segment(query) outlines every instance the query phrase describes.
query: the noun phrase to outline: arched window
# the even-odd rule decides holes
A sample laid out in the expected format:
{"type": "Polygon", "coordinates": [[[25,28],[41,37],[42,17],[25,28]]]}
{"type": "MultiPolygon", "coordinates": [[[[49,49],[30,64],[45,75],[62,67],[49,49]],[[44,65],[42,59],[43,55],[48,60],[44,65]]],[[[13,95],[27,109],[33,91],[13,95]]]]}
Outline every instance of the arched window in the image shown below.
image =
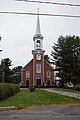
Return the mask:
{"type": "Polygon", "coordinates": [[[37,47],[40,47],[40,40],[37,40],[37,47]]]}
{"type": "Polygon", "coordinates": [[[46,77],[49,78],[51,78],[51,71],[48,70],[46,73],[46,77]]]}
{"type": "Polygon", "coordinates": [[[38,63],[36,65],[36,73],[41,73],[41,65],[42,64],[38,63]]]}
{"type": "Polygon", "coordinates": [[[30,77],[30,71],[26,71],[26,78],[29,79],[30,77]]]}

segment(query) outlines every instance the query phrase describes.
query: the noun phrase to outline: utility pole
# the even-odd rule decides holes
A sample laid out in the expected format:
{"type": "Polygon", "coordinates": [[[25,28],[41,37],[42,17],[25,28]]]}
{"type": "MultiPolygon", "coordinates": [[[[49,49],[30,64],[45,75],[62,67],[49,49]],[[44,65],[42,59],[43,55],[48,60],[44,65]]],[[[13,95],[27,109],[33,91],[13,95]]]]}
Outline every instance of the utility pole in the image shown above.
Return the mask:
{"type": "MultiPolygon", "coordinates": [[[[1,42],[1,38],[2,38],[0,34],[0,40],[1,42]]],[[[0,49],[0,53],[2,50],[3,49],[0,49]]]]}
{"type": "MultiPolygon", "coordinates": [[[[4,71],[3,74],[3,78],[2,82],[4,83],[4,71]]],[[[1,38],[2,38],[0,34],[0,40],[1,42],[1,38]]],[[[0,53],[2,51],[1,47],[0,49],[0,53]]]]}

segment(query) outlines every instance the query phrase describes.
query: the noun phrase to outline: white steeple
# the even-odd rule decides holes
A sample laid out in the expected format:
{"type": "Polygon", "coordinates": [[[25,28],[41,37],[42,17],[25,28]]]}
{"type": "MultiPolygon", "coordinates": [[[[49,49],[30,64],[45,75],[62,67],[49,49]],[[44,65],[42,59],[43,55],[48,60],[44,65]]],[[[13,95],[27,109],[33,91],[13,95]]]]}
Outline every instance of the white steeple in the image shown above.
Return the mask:
{"type": "Polygon", "coordinates": [[[43,35],[42,37],[40,27],[39,14],[39,7],[38,9],[37,21],[36,32],[36,33],[33,38],[34,44],[34,50],[42,50],[43,48],[43,35]]]}
{"type": "Polygon", "coordinates": [[[40,26],[39,15],[39,8],[37,9],[38,11],[37,22],[36,33],[37,34],[41,34],[40,26]]]}

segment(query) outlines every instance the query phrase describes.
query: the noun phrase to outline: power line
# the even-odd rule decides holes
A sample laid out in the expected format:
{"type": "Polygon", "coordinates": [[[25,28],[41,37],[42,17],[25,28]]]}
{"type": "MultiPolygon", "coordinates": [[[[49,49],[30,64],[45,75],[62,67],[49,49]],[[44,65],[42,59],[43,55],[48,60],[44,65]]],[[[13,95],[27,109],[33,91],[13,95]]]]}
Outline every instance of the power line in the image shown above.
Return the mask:
{"type": "Polygon", "coordinates": [[[30,0],[14,0],[16,1],[20,1],[31,2],[35,3],[48,4],[60,5],[69,6],[76,7],[80,7],[80,4],[76,4],[66,3],[61,3],[55,2],[51,2],[47,1],[49,2],[45,1],[47,2],[42,1],[38,1],[30,0]]]}
{"type": "Polygon", "coordinates": [[[10,14],[15,15],[13,14],[18,15],[38,15],[43,16],[47,16],[51,17],[49,16],[54,17],[59,17],[72,18],[79,18],[80,20],[80,15],[72,15],[60,14],[49,14],[45,13],[47,14],[43,13],[39,14],[41,13],[37,14],[39,13],[32,13],[20,12],[0,12],[0,14],[10,14]]]}

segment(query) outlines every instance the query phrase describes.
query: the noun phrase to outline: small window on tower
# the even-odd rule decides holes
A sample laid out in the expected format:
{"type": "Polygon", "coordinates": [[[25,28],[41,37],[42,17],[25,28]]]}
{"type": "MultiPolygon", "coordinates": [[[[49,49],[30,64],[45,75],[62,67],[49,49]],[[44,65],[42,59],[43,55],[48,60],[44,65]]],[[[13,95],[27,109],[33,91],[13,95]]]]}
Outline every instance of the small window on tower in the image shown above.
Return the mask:
{"type": "Polygon", "coordinates": [[[37,47],[40,47],[40,40],[37,40],[37,47]]]}

